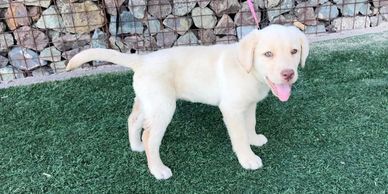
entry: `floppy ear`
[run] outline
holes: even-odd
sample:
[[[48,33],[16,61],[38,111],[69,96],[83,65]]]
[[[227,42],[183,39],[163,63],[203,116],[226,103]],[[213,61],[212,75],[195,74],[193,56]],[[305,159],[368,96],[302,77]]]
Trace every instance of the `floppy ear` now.
[[[296,27],[295,26],[291,26],[288,28],[292,28],[293,32],[294,30],[295,35],[299,40],[301,46],[299,47],[301,48],[300,64],[302,68],[305,66],[305,63],[309,53],[309,43],[307,38],[305,34]]]
[[[300,64],[302,68],[305,66],[305,63],[309,53],[309,43],[307,38],[305,34],[299,30],[298,31],[299,35],[301,44],[301,51]]]
[[[257,30],[255,29],[245,36],[239,43],[238,58],[241,65],[248,73],[250,72],[253,66],[254,58],[254,53],[255,47],[257,44],[259,40],[259,30]]]

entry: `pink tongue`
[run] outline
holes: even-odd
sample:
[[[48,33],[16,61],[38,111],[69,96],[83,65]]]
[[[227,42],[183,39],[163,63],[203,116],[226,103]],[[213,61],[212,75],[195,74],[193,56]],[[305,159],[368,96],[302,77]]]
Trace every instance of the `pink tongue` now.
[[[280,101],[284,102],[288,100],[291,94],[291,86],[287,84],[275,84],[275,86],[277,93],[277,97],[278,97]]]

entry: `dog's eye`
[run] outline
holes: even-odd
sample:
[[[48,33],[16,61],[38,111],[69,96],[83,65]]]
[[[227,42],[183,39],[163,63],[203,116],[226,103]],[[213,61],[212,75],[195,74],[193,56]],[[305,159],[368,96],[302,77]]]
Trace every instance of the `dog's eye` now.
[[[298,51],[297,49],[293,49],[291,52],[292,55],[296,54]]]
[[[274,54],[270,51],[268,51],[263,54],[267,57],[272,57],[273,55]]]

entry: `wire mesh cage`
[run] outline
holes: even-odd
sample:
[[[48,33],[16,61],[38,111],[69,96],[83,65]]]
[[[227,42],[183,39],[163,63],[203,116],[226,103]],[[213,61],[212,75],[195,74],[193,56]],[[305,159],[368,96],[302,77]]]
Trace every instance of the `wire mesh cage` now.
[[[31,76],[44,76],[64,71],[68,60],[77,53],[88,48],[109,48],[128,53],[143,53],[174,46],[224,44],[236,42],[252,30],[257,28],[256,22],[246,0],[92,0],[0,0],[0,82]],[[387,23],[388,19],[388,0],[254,0],[253,4],[259,28],[274,24],[281,24],[294,25],[307,34],[332,33],[355,29],[368,28]],[[98,61],[86,65],[91,67],[100,65],[105,63]]]

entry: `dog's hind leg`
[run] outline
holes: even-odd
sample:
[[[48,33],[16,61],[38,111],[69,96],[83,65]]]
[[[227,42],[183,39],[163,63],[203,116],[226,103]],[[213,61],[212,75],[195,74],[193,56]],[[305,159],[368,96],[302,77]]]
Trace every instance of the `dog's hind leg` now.
[[[140,152],[144,151],[144,146],[142,142],[141,141],[141,132],[144,120],[144,114],[141,108],[141,103],[140,105],[139,99],[135,98],[133,106],[132,111],[128,118],[128,134],[129,138],[130,146],[133,151],[137,151]]]

